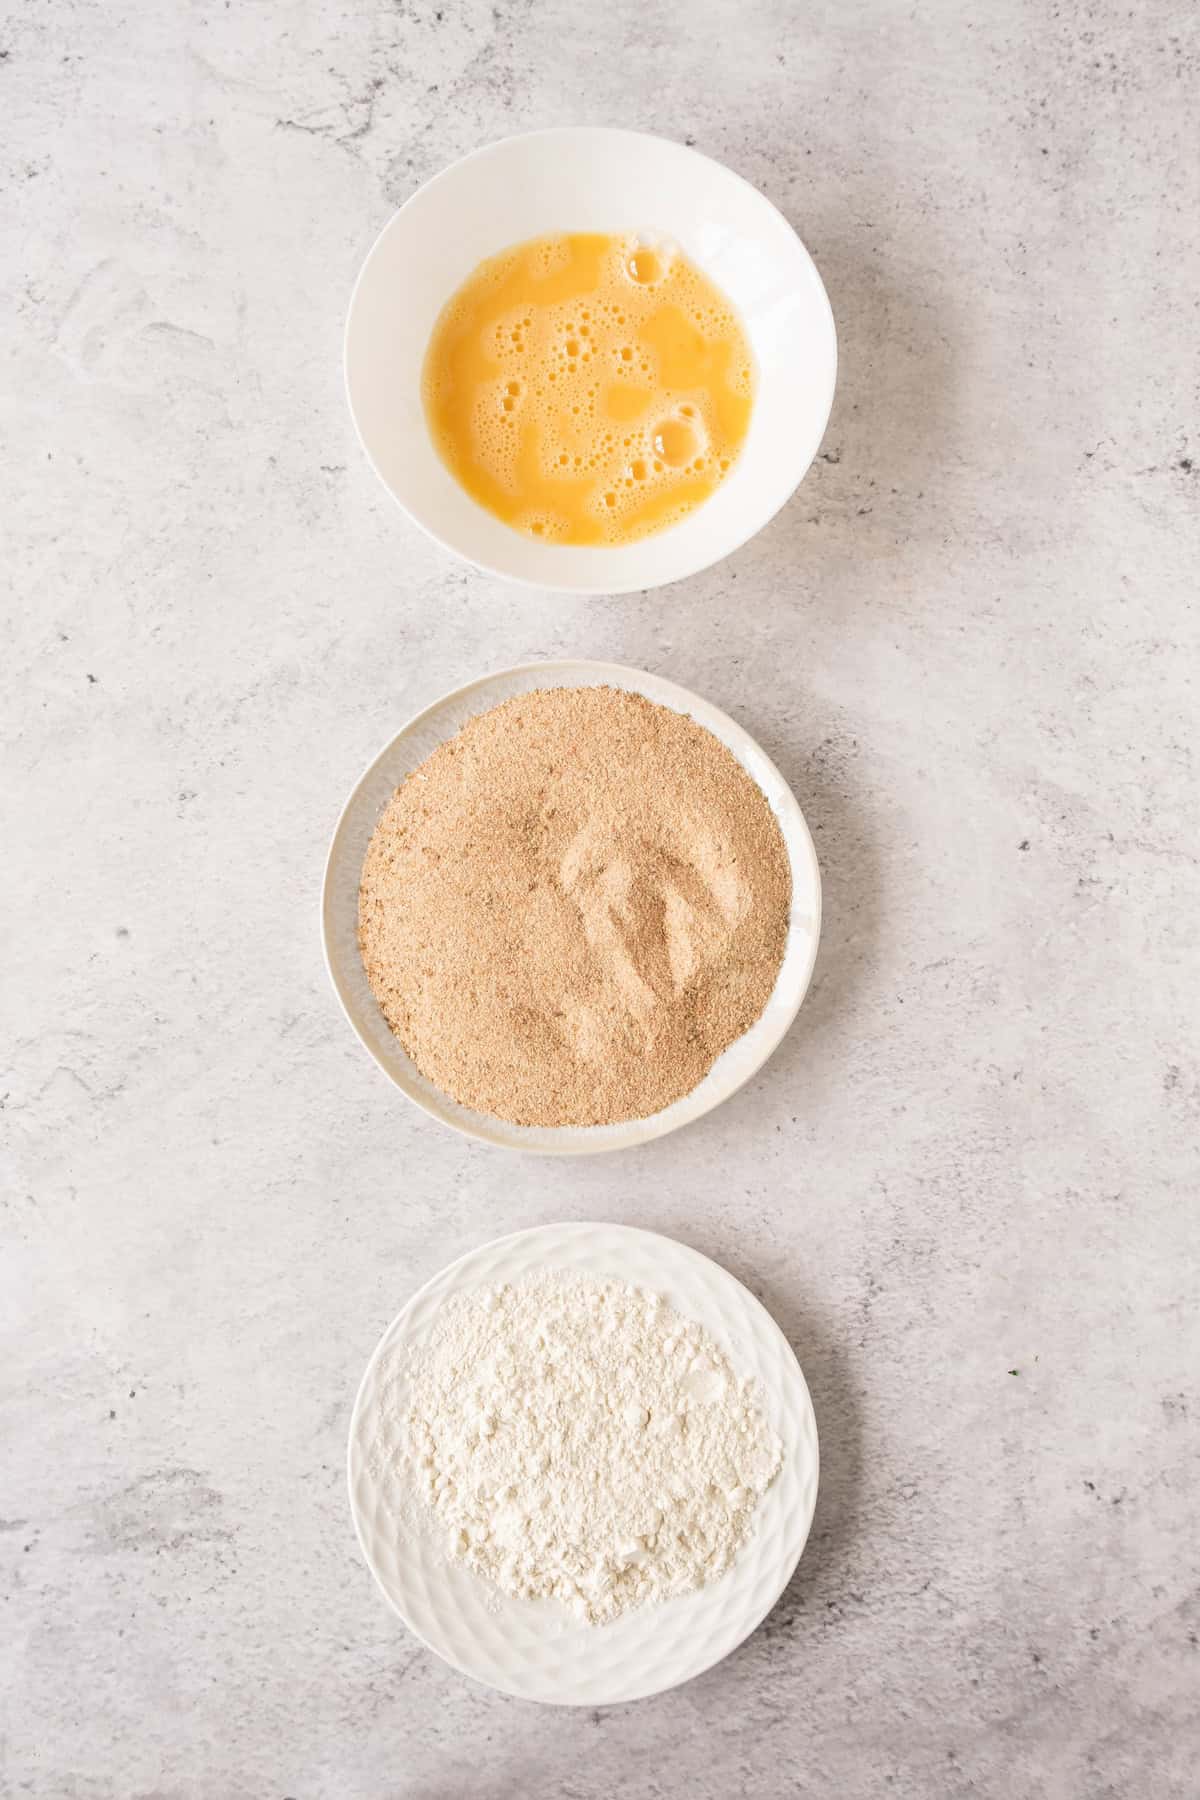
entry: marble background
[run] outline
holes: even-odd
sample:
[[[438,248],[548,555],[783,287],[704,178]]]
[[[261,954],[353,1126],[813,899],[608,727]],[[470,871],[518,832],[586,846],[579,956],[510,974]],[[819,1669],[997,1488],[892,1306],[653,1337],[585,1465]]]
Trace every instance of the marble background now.
[[[4,517],[4,1319],[0,1789],[40,1800],[313,1800],[807,1797],[1194,1796],[1200,1755],[1197,1559],[1197,860],[1195,750],[1200,16],[1188,1],[808,6],[647,1],[8,0],[0,30]],[[406,1105],[372,1067],[338,1014],[321,966],[315,907],[326,840],[361,767],[411,711],[478,670],[558,653],[620,658],[694,686],[746,724],[788,774],[813,826],[826,878],[826,930],[814,990],[788,1040],[753,1085],[697,1126],[643,1150],[575,1166],[516,1160],[457,1139]],[[338,359],[353,275],[389,211],[450,159],[506,131],[572,120],[637,125],[695,143],[756,182],[794,221],[823,271],[841,331],[842,379],[822,457],[792,504],[743,552],[684,587],[609,602],[517,593],[449,561],[388,502],[352,441]],[[781,1605],[738,1654],[684,1690],[610,1713],[542,1711],[474,1687],[417,1646],[385,1609],[355,1551],[342,1476],[349,1404],[377,1335],[417,1283],[476,1241],[536,1221],[593,1217],[657,1226],[722,1259],[774,1309],[809,1373],[823,1439],[824,1479],[811,1546]]]

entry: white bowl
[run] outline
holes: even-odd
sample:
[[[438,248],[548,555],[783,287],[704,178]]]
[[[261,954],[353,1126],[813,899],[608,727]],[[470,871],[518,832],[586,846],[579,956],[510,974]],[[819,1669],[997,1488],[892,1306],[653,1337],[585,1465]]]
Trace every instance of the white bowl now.
[[[443,545],[483,570],[541,588],[609,594],[645,589],[691,575],[733,551],[761,528],[787,500],[813,461],[828,420],[836,377],[836,337],[830,305],[817,270],[792,228],[767,199],[731,170],[677,143],[638,133],[587,127],[549,130],[500,140],[454,164],[421,188],[387,224],[367,258],[352,296],[346,332],[345,365],[349,404],[365,452],[384,484],[416,522]],[[673,240],[729,296],[748,332],[756,361],[756,398],[746,442],[730,474],[710,498],[680,523],[657,535],[619,548],[542,544],[502,523],[466,494],[438,456],[427,429],[420,392],[422,362],[435,320],[447,299],[482,259],[531,236],[565,231],[658,232]]]
[[[649,1141],[697,1118],[738,1090],[764,1063],[793,1021],[809,984],[817,952],[821,907],[820,877],[813,843],[799,806],[779,771],[743,728],[706,701],[664,679],[623,666],[591,661],[533,663],[490,675],[451,692],[411,720],[372,762],[353,790],[337,824],[328,854],[322,897],[322,938],[331,981],[352,1028],[387,1075],[419,1107],[465,1134],[506,1148],[539,1153],[578,1154],[625,1148]],[[382,809],[405,777],[471,719],[517,694],[545,688],[603,686],[621,688],[691,717],[723,742],[761,788],[780,826],[789,858],[792,881],[791,913],[781,970],[762,1016],[715,1063],[696,1089],[650,1117],[602,1126],[529,1127],[513,1124],[461,1106],[421,1074],[387,1024],[367,981],[357,942],[358,896],[363,858]]]
[[[411,1631],[445,1660],[472,1677],[523,1699],[559,1704],[610,1705],[642,1698],[692,1678],[732,1651],[755,1628],[781,1595],[803,1550],[814,1513],[819,1474],[817,1429],[809,1392],[795,1355],[768,1311],[731,1274],[696,1251],[664,1236],[618,1224],[576,1223],[533,1228],[479,1247],[443,1271],[414,1296],[390,1326],[372,1357],[355,1401],[348,1446],[350,1503],[361,1550],[387,1600]],[[548,1604],[513,1599],[492,1588],[405,1521],[404,1494],[396,1476],[397,1430],[395,1391],[401,1356],[424,1341],[441,1306],[453,1294],[520,1278],[547,1266],[623,1280],[663,1294],[680,1315],[698,1322],[714,1337],[738,1373],[760,1381],[768,1419],[783,1441],[782,1469],[758,1505],[754,1533],[724,1576],[705,1587],[598,1627],[583,1625]]]

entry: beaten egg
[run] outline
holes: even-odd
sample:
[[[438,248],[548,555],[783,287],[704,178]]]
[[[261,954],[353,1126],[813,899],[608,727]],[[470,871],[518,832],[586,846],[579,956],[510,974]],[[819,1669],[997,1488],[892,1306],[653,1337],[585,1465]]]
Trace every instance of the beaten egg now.
[[[678,521],[708,497],[729,471],[746,436],[753,403],[752,357],[745,331],[725,295],[678,250],[630,236],[576,232],[531,240],[483,261],[451,298],[435,324],[423,367],[423,400],[431,434],[445,464],[472,497],[507,524],[540,539],[576,545],[618,545],[649,535]]]

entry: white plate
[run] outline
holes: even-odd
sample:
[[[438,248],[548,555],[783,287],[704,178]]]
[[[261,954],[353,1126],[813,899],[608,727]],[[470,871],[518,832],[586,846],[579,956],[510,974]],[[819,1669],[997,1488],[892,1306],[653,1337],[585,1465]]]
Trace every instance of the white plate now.
[[[329,976],[351,1026],[390,1079],[423,1110],[466,1134],[506,1148],[543,1153],[578,1154],[625,1148],[651,1140],[695,1119],[732,1094],[759,1069],[789,1028],[807,990],[816,958],[821,912],[820,877],[812,840],[799,807],[781,774],[749,735],[725,714],[690,692],[656,676],[614,664],[586,661],[532,663],[490,675],[451,692],[411,720],[368,767],[346,803],[329,848],[322,898],[322,933]],[[367,981],[357,942],[358,892],[365,851],[383,807],[406,776],[473,717],[515,695],[549,687],[585,687],[606,684],[635,693],[693,718],[726,745],[763,791],[780,825],[791,867],[792,899],[788,935],[779,975],[764,1012],[753,1026],[721,1055],[702,1082],[688,1094],[651,1117],[603,1126],[542,1128],[517,1125],[471,1110],[450,1098],[419,1072],[386,1022]]]
[[[790,225],[769,201],[734,172],[692,150],[650,135],[588,127],[537,132],[493,143],[453,165],[422,187],[388,223],[366,259],[352,297],[346,330],[345,367],[349,403],[363,448],[384,484],[415,521],[446,547],[482,569],[535,586],[589,593],[616,593],[644,589],[693,574],[742,545],[784,504],[812,462],[826,427],[836,379],[836,334],[828,299],[814,264]],[[420,396],[420,370],[433,326],[443,304],[482,259],[531,236],[568,231],[655,232],[673,240],[731,298],[748,333],[757,365],[757,393],[747,439],[730,475],[702,506],[670,530],[624,547],[577,547],[540,543],[505,525],[471,499],[444,466],[429,437]]]
[[[351,1510],[362,1552],[392,1608],[425,1644],[462,1672],[519,1698],[559,1704],[609,1705],[641,1698],[691,1679],[731,1652],[758,1625],[785,1588],[804,1548],[815,1506],[819,1469],[816,1424],[804,1376],[787,1341],[767,1311],[733,1276],[703,1255],[667,1237],[621,1225],[577,1223],[553,1225],[517,1233],[474,1250],[435,1277],[402,1309],[373,1354],[357,1396],[351,1424],[348,1465]],[[551,1604],[512,1600],[461,1565],[447,1561],[435,1544],[400,1522],[396,1427],[380,1400],[396,1351],[423,1342],[443,1301],[452,1294],[521,1277],[551,1266],[639,1284],[664,1295],[678,1312],[704,1326],[740,1373],[760,1380],[768,1418],[784,1443],[782,1468],[760,1503],[755,1532],[725,1576],[701,1590],[623,1615],[608,1626],[587,1626]]]

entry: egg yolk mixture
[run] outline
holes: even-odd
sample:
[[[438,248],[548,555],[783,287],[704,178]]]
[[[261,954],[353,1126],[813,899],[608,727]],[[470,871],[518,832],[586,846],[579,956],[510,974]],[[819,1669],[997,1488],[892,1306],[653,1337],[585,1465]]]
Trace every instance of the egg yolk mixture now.
[[[683,255],[626,236],[567,234],[525,242],[483,262],[447,303],[434,329],[423,368],[423,399],[433,439],[448,468],[477,501],[512,527],[545,540],[577,545],[615,545],[635,540],[673,524],[709,496],[728,471],[747,433],[753,399],[749,342],[729,302]]]

